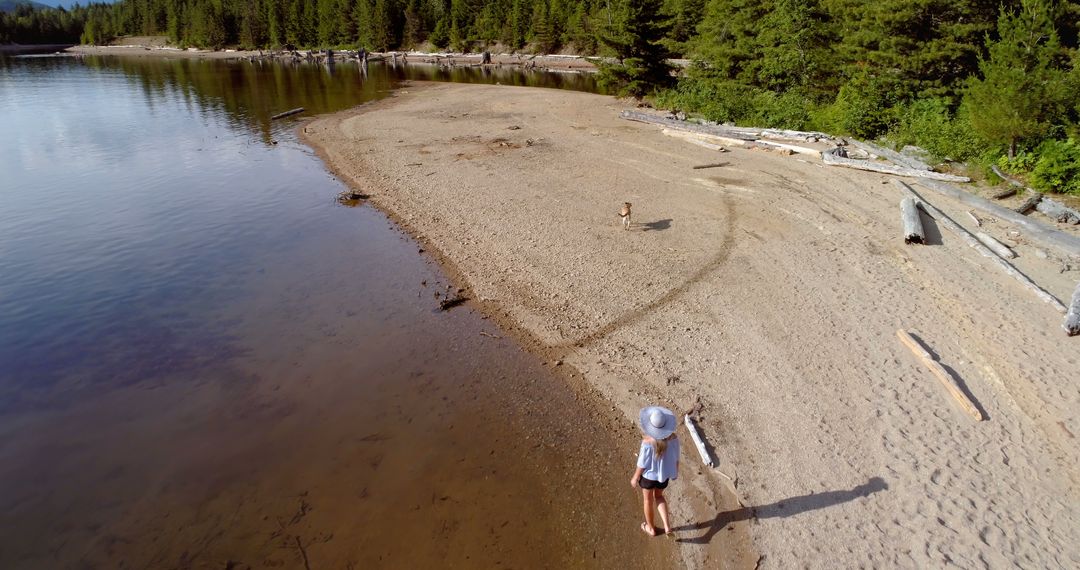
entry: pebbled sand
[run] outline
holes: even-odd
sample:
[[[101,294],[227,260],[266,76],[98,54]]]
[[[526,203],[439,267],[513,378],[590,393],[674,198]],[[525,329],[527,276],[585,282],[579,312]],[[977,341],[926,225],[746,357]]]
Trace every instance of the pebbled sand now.
[[[698,396],[705,406],[703,428],[747,509],[739,509],[720,473],[700,466],[690,444],[683,458],[688,474],[674,486],[674,515],[681,528],[680,552],[687,566],[763,567],[1080,567],[1079,469],[1080,340],[1063,335],[1060,316],[947,232],[927,246],[905,246],[900,236],[897,189],[886,176],[821,166],[802,157],[738,149],[723,155],[662,135],[658,128],[617,119],[625,103],[598,95],[514,87],[414,84],[391,99],[311,121],[301,129],[331,167],[435,251],[486,311],[571,375],[581,374],[624,415],[627,476],[637,444],[633,422],[640,405],[657,400],[684,411]],[[894,336],[897,328],[913,330],[960,379],[989,419],[975,424]],[[1080,259],[1040,258],[1021,237],[1016,265],[1057,297],[1067,299],[1080,276]],[[959,204],[919,187],[926,198],[965,227],[973,225]],[[633,231],[620,230],[617,211],[624,200],[634,203]],[[1008,243],[1006,224],[987,219],[983,229]],[[691,165],[724,161],[725,167],[692,171]]]

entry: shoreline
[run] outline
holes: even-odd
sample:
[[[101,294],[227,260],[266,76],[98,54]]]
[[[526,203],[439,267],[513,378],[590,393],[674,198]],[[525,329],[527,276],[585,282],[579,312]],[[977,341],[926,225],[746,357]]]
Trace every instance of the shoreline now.
[[[301,123],[300,136],[332,170],[419,241],[489,316],[573,382],[602,395],[631,432],[637,406],[657,401],[683,413],[697,398],[706,406],[702,426],[720,461],[719,472],[702,468],[693,454],[684,458],[696,471],[678,489],[674,504],[679,523],[694,523],[680,553],[686,566],[707,567],[726,550],[741,550],[726,566],[755,565],[779,568],[795,563],[927,565],[942,559],[1036,563],[1076,555],[1074,515],[1025,515],[1016,495],[1045,512],[1058,512],[1076,489],[1075,448],[1068,442],[1077,402],[1059,397],[1052,379],[1068,376],[1071,344],[1038,331],[1057,330],[1059,317],[1012,288],[1014,284],[989,272],[949,235],[922,249],[896,245],[892,177],[823,167],[800,159],[740,149],[721,155],[664,136],[656,129],[616,119],[620,104],[610,97],[517,87],[414,84],[388,99]],[[917,328],[990,413],[991,421],[972,425],[959,416],[893,338],[897,326]],[[1076,278],[1033,254],[1032,244],[1018,243],[1019,267],[1061,297]],[[977,535],[1018,526],[1030,544],[991,547]],[[634,232],[619,232],[614,213],[623,200],[635,203]],[[1035,483],[1013,464],[1052,470],[1058,475]],[[963,207],[936,195],[929,200],[958,220]],[[990,461],[979,451],[997,445],[1012,461]],[[702,173],[689,167],[719,158],[726,166]],[[1044,356],[1036,370],[1025,363],[1026,348]],[[734,477],[737,497],[719,490],[729,491],[719,473]],[[993,222],[987,230],[1004,238],[1008,224]],[[943,523],[958,537],[944,542],[937,534]],[[1032,339],[1034,346],[1016,347],[1011,335]],[[729,544],[714,539],[741,534]]]
[[[402,212],[376,194],[369,194],[365,200],[385,215],[409,237],[422,245],[423,254],[431,257],[467,299],[469,304],[492,321],[522,349],[538,357],[549,371],[577,396],[578,402],[621,440],[641,438],[635,419],[627,422],[628,412],[625,402],[590,381],[568,358],[573,352],[573,348],[550,345],[510,314],[502,304],[495,300],[479,297],[472,286],[469,273],[461,268],[454,256],[443,249],[438,239],[433,239],[411,220],[409,214]],[[735,526],[724,540],[709,547],[706,552],[679,552],[682,567],[708,568],[713,560],[720,559],[722,568],[755,568],[760,558],[751,544],[746,522],[733,521]],[[358,113],[375,112],[385,106],[393,105],[394,96],[335,113],[305,118],[297,127],[298,138],[312,149],[329,171],[359,193],[370,188],[370,181],[360,181],[348,170],[335,163],[325,146],[309,135],[308,126],[315,122]],[[737,496],[723,482],[700,477],[692,480],[694,496],[682,499],[690,504],[672,508],[674,512],[705,513],[719,505],[728,512],[745,511]],[[686,442],[687,455],[682,480],[691,479],[686,472],[696,472],[700,475],[699,460],[685,428],[680,427],[678,433]],[[679,401],[680,406],[671,401],[655,398],[679,414],[684,413],[692,403]],[[436,84],[412,81],[402,90],[421,91]],[[632,471],[632,456],[626,464],[627,475]],[[672,524],[677,528],[689,521],[677,521]]]
[[[482,54],[476,53],[426,52],[371,52],[371,56],[377,56],[385,60],[394,54],[406,56],[409,65],[429,65],[441,67],[515,67],[527,70],[573,73],[591,73],[596,71],[596,67],[587,57],[552,54],[534,55],[500,53],[491,55],[493,61],[489,64],[481,64]],[[266,58],[271,50],[220,50],[184,49],[166,46],[133,44],[110,46],[65,45],[63,52],[82,56],[91,55],[102,55],[128,57],[173,58],[228,60],[245,60]],[[299,50],[299,54],[307,54],[313,50]]]

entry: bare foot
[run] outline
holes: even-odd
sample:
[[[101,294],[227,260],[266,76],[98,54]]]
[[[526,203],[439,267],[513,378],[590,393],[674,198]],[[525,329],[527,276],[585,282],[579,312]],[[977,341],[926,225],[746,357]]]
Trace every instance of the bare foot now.
[[[656,533],[655,529],[651,529],[647,522],[642,522],[640,527],[643,532],[650,536],[655,537]]]
[[[675,539],[676,537],[673,530],[669,529],[665,529],[665,536],[670,539]]]

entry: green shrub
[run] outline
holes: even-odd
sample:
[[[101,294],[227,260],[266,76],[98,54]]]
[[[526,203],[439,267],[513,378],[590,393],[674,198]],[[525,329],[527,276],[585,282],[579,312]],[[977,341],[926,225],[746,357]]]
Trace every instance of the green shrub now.
[[[846,134],[866,139],[872,139],[888,131],[896,120],[892,97],[885,82],[863,71],[854,77],[841,87],[834,103],[815,113],[813,123],[822,130],[839,134]]]
[[[977,136],[968,121],[951,113],[948,102],[942,99],[927,99],[914,102],[897,110],[897,123],[889,137],[901,145],[913,144],[923,148],[939,159],[950,159],[956,161],[965,161],[979,156],[987,150],[987,145],[982,138]]]
[[[1030,182],[1037,189],[1049,192],[1056,192],[1080,195],[1080,147],[1074,139],[1062,140],[1046,140],[1037,149],[1038,158],[1031,173]]]
[[[748,124],[761,127],[800,130],[806,129],[811,122],[811,116],[814,105],[810,100],[798,94],[791,92],[776,94],[770,91],[760,91],[753,99],[752,112],[743,120]]]
[[[700,115],[709,120],[720,122],[738,122],[750,116],[754,110],[754,100],[759,90],[732,82],[705,77],[685,77],[679,81],[676,87],[658,92],[653,101],[659,107],[681,110]]]

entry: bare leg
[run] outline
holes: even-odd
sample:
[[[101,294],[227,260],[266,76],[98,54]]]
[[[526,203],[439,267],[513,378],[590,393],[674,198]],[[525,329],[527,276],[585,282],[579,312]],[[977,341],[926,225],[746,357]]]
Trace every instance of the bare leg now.
[[[662,521],[666,534],[670,535],[671,533],[670,519],[666,499],[663,494],[663,489],[654,489],[654,499]]]
[[[653,490],[649,489],[642,489],[644,514],[645,516],[646,532],[654,536],[656,535],[656,531],[654,523],[654,508],[655,504]]]

